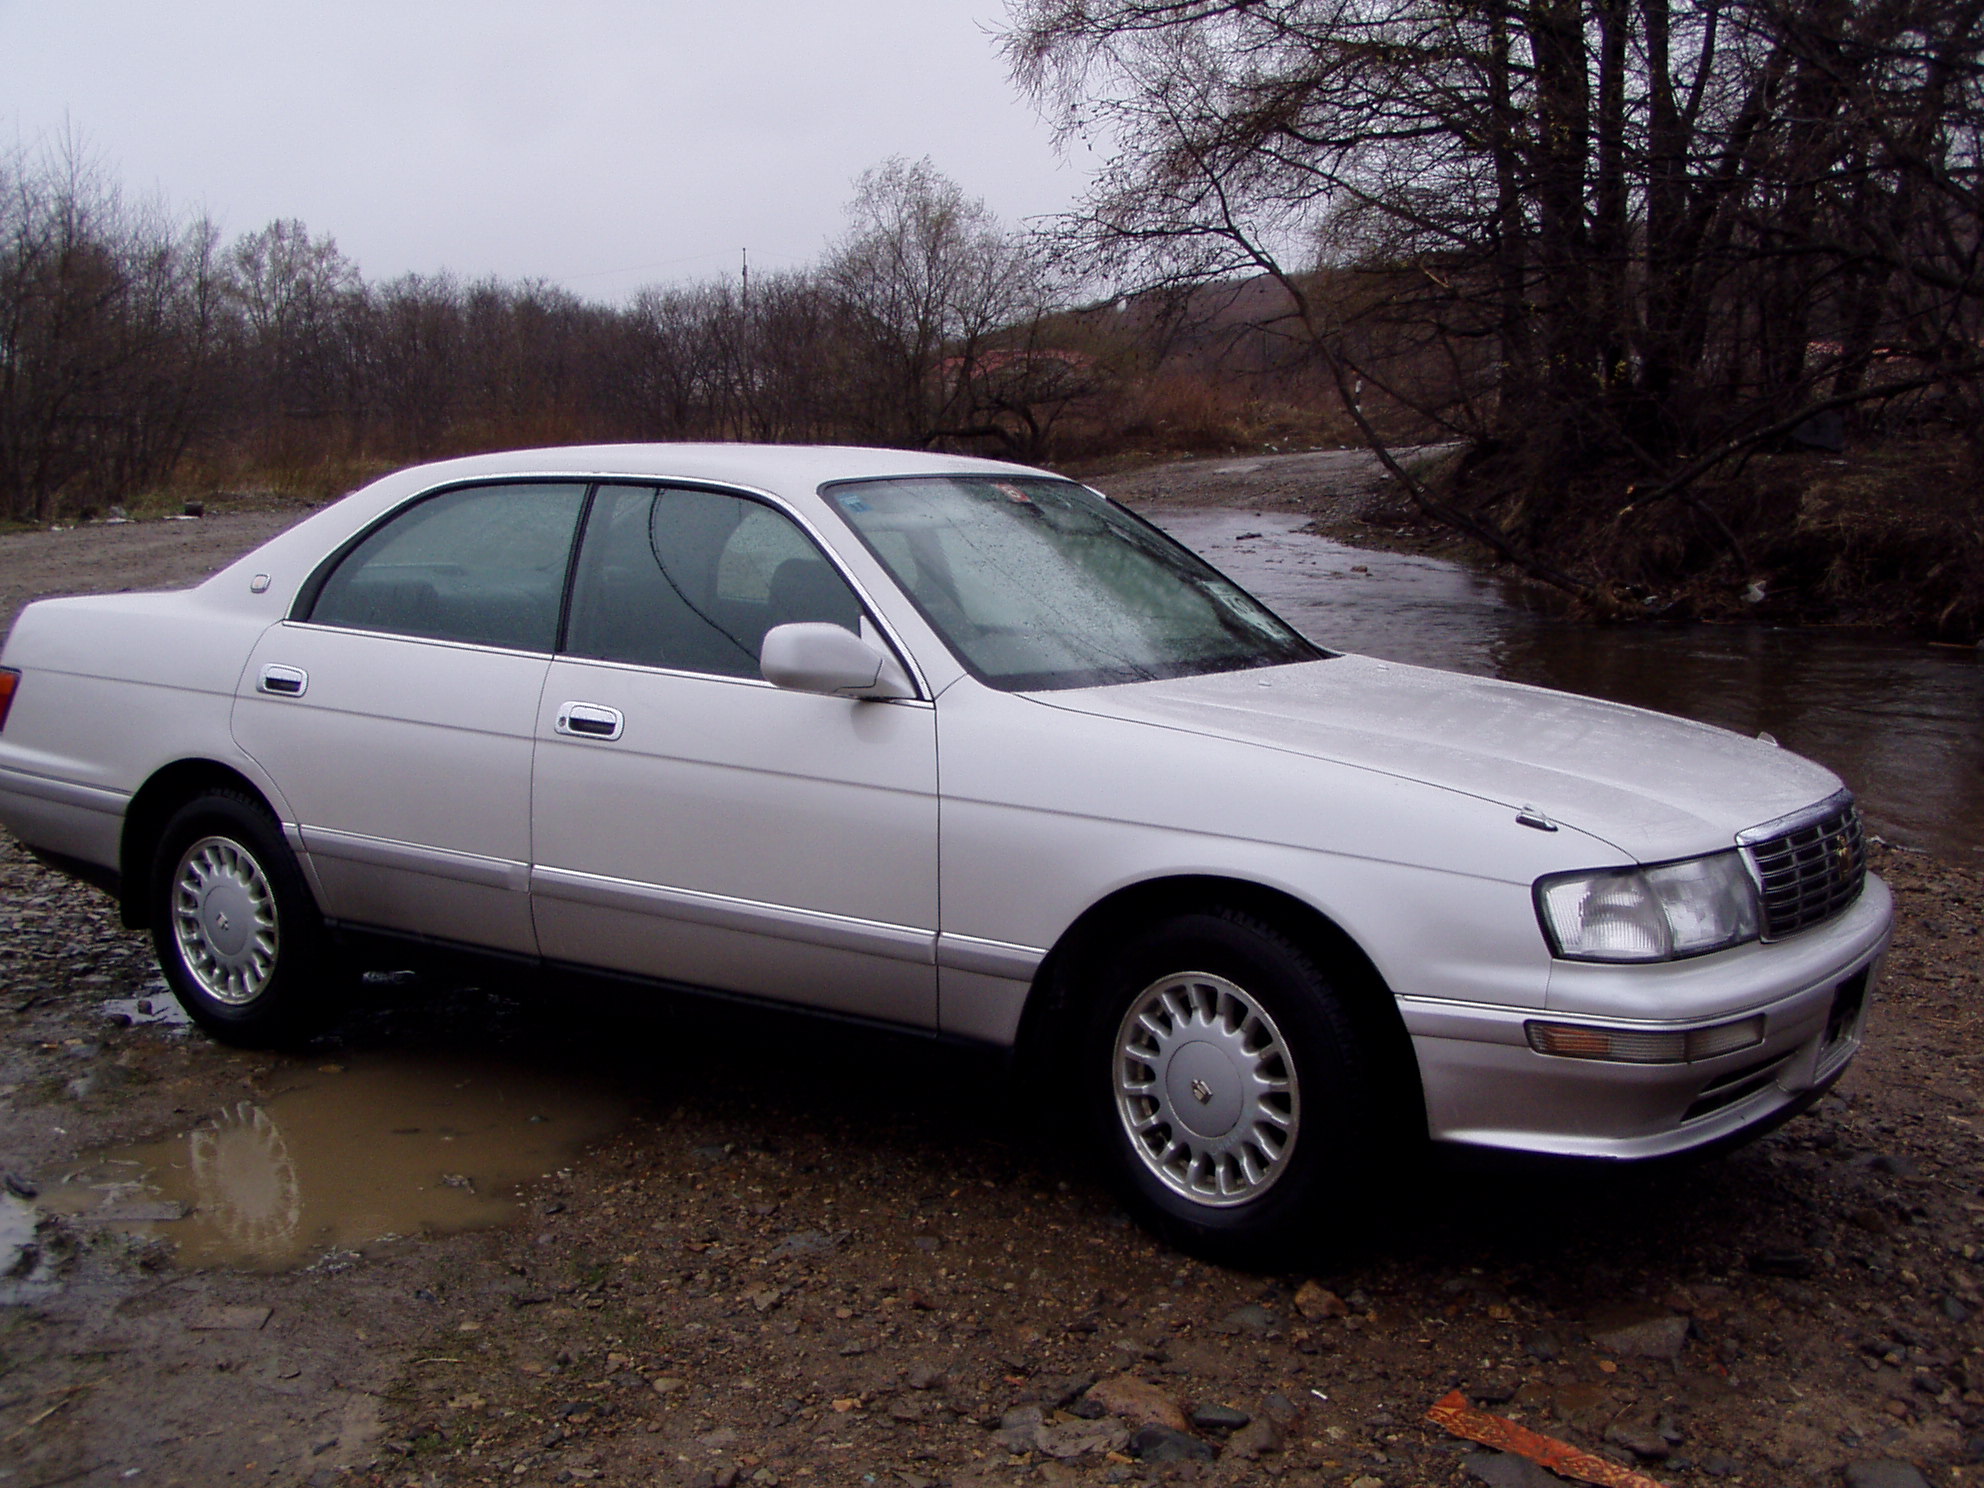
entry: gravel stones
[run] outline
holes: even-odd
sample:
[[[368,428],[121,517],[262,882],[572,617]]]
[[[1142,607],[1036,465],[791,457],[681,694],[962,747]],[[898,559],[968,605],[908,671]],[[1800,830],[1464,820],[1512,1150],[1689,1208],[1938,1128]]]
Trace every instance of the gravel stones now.
[[[1844,1480],[1848,1488],[1930,1488],[1929,1482],[1917,1468],[1906,1462],[1888,1459],[1858,1461],[1847,1466],[1844,1473]]]
[[[1161,1426],[1143,1426],[1129,1438],[1127,1449],[1130,1455],[1144,1462],[1163,1463],[1192,1461],[1210,1463],[1217,1459],[1218,1453],[1211,1445],[1186,1433]]]
[[[1516,1454],[1491,1451],[1477,1451],[1463,1457],[1462,1467],[1470,1477],[1493,1488],[1562,1488],[1563,1481],[1539,1465]]]
[[[1819,1270],[1819,1263],[1802,1250],[1759,1250],[1750,1252],[1749,1268],[1759,1276],[1779,1276],[1788,1281],[1807,1281]]]

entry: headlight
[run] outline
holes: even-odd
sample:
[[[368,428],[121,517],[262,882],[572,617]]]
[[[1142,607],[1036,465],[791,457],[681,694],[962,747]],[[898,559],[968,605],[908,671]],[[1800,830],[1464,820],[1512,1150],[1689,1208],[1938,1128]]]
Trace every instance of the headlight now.
[[[1538,880],[1534,889],[1538,915],[1554,955],[1567,959],[1610,962],[1663,961],[1710,952],[1757,938],[1758,908],[1756,888],[1740,854],[1735,850],[1653,867],[1558,874]]]

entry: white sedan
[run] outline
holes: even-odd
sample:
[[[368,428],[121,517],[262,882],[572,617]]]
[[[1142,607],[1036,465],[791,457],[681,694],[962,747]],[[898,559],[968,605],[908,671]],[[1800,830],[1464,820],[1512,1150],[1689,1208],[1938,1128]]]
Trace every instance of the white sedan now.
[[[1139,1214],[1180,1243],[1229,1256],[1328,1233],[1330,1205],[1404,1140],[1623,1159],[1663,1155],[1751,1134],[1809,1104],[1852,1058],[1893,913],[1884,884],[1867,874],[1854,802],[1829,771],[1762,741],[1623,706],[1322,650],[1150,525],[1081,484],[1005,463],[875,449],[656,445],[538,450],[457,460],[395,473],[317,513],[191,591],[47,600],[25,610],[0,657],[0,821],[45,859],[117,893],[190,1015],[222,1039],[289,1038],[324,1013],[346,948],[395,940],[624,982],[774,1000],[1016,1050],[1033,1075],[1077,1097]]]

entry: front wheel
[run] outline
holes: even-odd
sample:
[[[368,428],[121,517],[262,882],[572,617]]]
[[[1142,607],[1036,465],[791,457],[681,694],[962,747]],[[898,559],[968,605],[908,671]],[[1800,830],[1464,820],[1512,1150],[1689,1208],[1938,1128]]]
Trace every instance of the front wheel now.
[[[1309,950],[1273,926],[1239,912],[1216,909],[1179,915],[1141,934],[1109,962],[1090,1016],[1085,1044],[1092,1117],[1124,1198],[1146,1223],[1180,1247],[1225,1262],[1257,1264],[1340,1249],[1357,1227],[1352,1217],[1387,1133],[1371,1041],[1337,984]]]
[[[322,922],[297,863],[274,821],[254,800],[231,791],[215,791],[188,802],[168,821],[155,862],[150,919],[156,953],[169,986],[191,1018],[214,1036],[230,1043],[261,1046],[287,1042],[308,1031],[321,1010],[326,951]]]

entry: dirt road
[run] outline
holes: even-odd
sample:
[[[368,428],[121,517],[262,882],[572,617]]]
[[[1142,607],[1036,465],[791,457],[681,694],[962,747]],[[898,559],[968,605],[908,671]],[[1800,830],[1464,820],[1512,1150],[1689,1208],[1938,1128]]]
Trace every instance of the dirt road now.
[[[1672,1484],[1952,1484],[1984,1480],[1984,1181],[1979,976],[1984,879],[1918,854],[1879,853],[1904,914],[1867,1052],[1835,1095],[1776,1135],[1718,1161],[1656,1172],[1499,1176],[1428,1165],[1387,1209],[1347,1208],[1333,1223],[1358,1258],[1266,1277],[1213,1268],[1165,1250],[1129,1223],[1065,1142],[1022,1136],[997,1071],[921,1044],[740,1012],[585,1004],[548,985],[506,991],[374,980],[334,1032],[301,1057],[228,1051],[168,1020],[144,941],[120,929],[107,902],[8,851],[0,860],[0,1370],[0,1484],[214,1483],[844,1485],[1280,1483],[1366,1487],[1540,1481],[1423,1419],[1449,1390]],[[264,516],[0,538],[0,595],[147,584],[217,566],[281,522]]]

